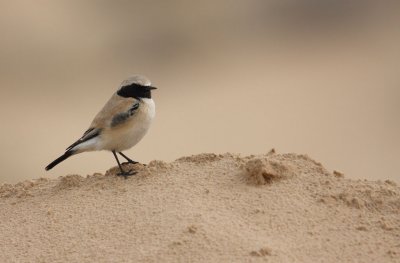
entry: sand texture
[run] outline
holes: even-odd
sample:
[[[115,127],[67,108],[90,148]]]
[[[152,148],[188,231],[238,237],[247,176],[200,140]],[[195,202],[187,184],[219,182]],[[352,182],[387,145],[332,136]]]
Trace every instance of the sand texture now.
[[[277,154],[273,151],[264,155],[244,157],[232,154],[203,154],[181,158],[171,163],[152,161],[146,167],[140,164],[132,165],[140,173],[127,179],[115,176],[116,166],[103,174],[98,173],[85,177],[70,175],[54,179],[42,179],[21,182],[15,185],[4,184],[0,188],[0,262],[400,262],[400,187],[391,181],[380,181],[348,180],[339,172],[330,173],[319,163],[305,155],[289,154]]]

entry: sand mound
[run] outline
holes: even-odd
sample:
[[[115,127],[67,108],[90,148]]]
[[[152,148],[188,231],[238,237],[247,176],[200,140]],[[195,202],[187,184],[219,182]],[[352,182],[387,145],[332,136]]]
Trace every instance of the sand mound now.
[[[290,177],[291,171],[290,166],[277,162],[271,161],[265,158],[264,159],[260,158],[254,158],[247,162],[244,167],[245,168],[244,175],[248,177],[250,183],[255,183],[253,184],[260,185],[269,184],[274,181],[278,181],[282,179]]]
[[[69,175],[52,180],[42,179],[22,182],[15,185],[4,184],[0,188],[0,262],[20,261],[45,262],[248,262],[350,262],[400,262],[400,189],[393,181],[379,182],[347,180],[340,172],[330,173],[319,163],[305,155],[287,154],[277,154],[273,151],[265,155],[243,157],[232,154],[202,154],[181,158],[171,163],[155,160],[146,165],[125,165],[125,169],[135,169],[139,174],[126,179],[114,175],[119,171],[115,166],[103,174],[98,173],[84,177],[77,175]]]

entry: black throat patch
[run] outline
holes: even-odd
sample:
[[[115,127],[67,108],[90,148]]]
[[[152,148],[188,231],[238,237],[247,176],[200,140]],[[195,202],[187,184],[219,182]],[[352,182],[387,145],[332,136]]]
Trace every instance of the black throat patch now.
[[[125,98],[129,98],[130,97],[138,99],[145,98],[151,98],[151,91],[148,86],[144,86],[137,84],[134,83],[134,84],[127,85],[120,88],[117,93],[120,96]]]

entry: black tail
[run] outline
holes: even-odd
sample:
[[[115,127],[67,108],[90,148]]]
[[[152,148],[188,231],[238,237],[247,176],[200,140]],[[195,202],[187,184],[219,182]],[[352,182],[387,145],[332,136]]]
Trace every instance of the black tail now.
[[[66,152],[61,156],[48,165],[45,169],[47,171],[51,169],[55,166],[57,165],[68,158],[74,154],[74,152],[72,151],[68,151]]]

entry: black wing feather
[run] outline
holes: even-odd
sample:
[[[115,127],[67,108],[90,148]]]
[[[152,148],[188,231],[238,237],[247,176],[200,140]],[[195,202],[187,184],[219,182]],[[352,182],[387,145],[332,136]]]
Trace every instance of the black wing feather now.
[[[89,128],[83,135],[82,137],[67,148],[66,151],[68,151],[75,147],[76,146],[82,143],[100,135],[101,129],[91,128]]]
[[[133,116],[139,107],[140,106],[139,102],[137,102],[126,112],[120,113],[115,115],[112,119],[111,123],[111,127],[114,127],[121,124],[125,122],[131,117]]]

